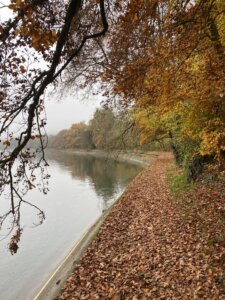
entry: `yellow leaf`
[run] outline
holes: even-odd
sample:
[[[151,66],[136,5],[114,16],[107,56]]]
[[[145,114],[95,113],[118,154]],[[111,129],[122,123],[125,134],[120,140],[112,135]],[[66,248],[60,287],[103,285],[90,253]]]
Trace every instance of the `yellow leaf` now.
[[[139,19],[137,15],[138,14],[135,15],[133,20],[135,21],[133,22],[137,22]]]

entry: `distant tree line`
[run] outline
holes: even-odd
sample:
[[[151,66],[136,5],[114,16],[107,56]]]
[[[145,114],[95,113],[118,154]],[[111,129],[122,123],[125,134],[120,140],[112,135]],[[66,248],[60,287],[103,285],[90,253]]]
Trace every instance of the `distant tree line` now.
[[[156,141],[142,145],[140,143],[141,129],[138,128],[132,119],[132,115],[124,112],[117,113],[110,109],[97,109],[93,117],[88,124],[81,122],[73,124],[69,129],[61,130],[58,134],[50,136],[48,144],[49,148],[64,149],[101,149],[105,150],[122,149],[139,149],[146,150],[165,149],[165,143],[163,145]]]

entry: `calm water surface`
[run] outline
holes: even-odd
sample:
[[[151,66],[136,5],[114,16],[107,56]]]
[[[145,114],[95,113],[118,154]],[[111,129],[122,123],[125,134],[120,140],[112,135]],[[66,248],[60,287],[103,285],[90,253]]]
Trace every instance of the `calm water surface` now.
[[[141,167],[124,162],[119,162],[103,158],[98,158],[88,155],[78,155],[54,151],[48,152],[48,160],[50,164],[49,171],[51,175],[50,186],[50,192],[45,196],[37,191],[32,191],[27,199],[42,209],[46,215],[46,219],[41,226],[35,227],[35,225],[38,221],[34,211],[29,207],[23,207],[21,217],[24,231],[19,245],[20,247],[17,254],[12,256],[7,249],[8,239],[5,239],[0,242],[0,300],[31,300],[45,281],[56,267],[82,235],[102,213],[103,210],[107,209],[122,192],[126,186],[137,174],[141,169]],[[0,204],[0,215],[5,204],[2,198]],[[0,239],[3,238],[3,233],[0,233]]]

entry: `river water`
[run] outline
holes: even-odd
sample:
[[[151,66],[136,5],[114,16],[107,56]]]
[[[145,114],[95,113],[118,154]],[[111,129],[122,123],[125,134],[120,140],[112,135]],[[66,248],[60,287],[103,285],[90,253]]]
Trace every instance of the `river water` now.
[[[55,151],[48,152],[48,161],[50,165],[49,171],[51,175],[50,186],[50,190],[47,195],[43,195],[36,190],[32,190],[27,199],[42,209],[45,213],[46,219],[42,225],[36,227],[37,218],[32,209],[28,206],[24,206],[21,212],[21,216],[23,227],[23,232],[17,254],[12,256],[7,247],[9,241],[7,238],[0,241],[0,300],[31,300],[56,267],[82,235],[94,222],[102,213],[106,209],[116,200],[128,184],[140,171],[142,167],[125,162],[119,162],[113,159],[99,158],[89,155],[66,153]],[[4,207],[4,202],[1,198],[0,205],[0,215],[1,213],[1,207]],[[3,233],[0,232],[0,239],[4,238]]]

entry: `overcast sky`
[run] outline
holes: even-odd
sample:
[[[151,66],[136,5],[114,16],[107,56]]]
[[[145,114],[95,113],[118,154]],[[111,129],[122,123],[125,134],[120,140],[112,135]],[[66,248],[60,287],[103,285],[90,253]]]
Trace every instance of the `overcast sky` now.
[[[46,129],[48,134],[57,134],[60,130],[69,128],[72,124],[83,121],[88,122],[91,118],[97,107],[99,107],[101,101],[98,97],[88,96],[88,93],[85,97],[79,92],[73,92],[73,96],[68,90],[68,95],[65,91],[63,96],[58,95],[46,95],[45,99],[47,118],[47,124]],[[6,8],[0,10],[0,20],[5,21],[12,17],[12,11]],[[0,3],[7,5],[9,4],[9,0],[1,0]]]
[[[83,121],[88,122],[92,117],[97,107],[99,107],[101,102],[99,97],[86,97],[86,99],[78,93],[73,95],[64,93],[63,97],[57,96],[52,97],[48,96],[45,103],[46,103],[47,123],[46,129],[48,134],[55,134],[61,130],[69,128],[72,124]]]

